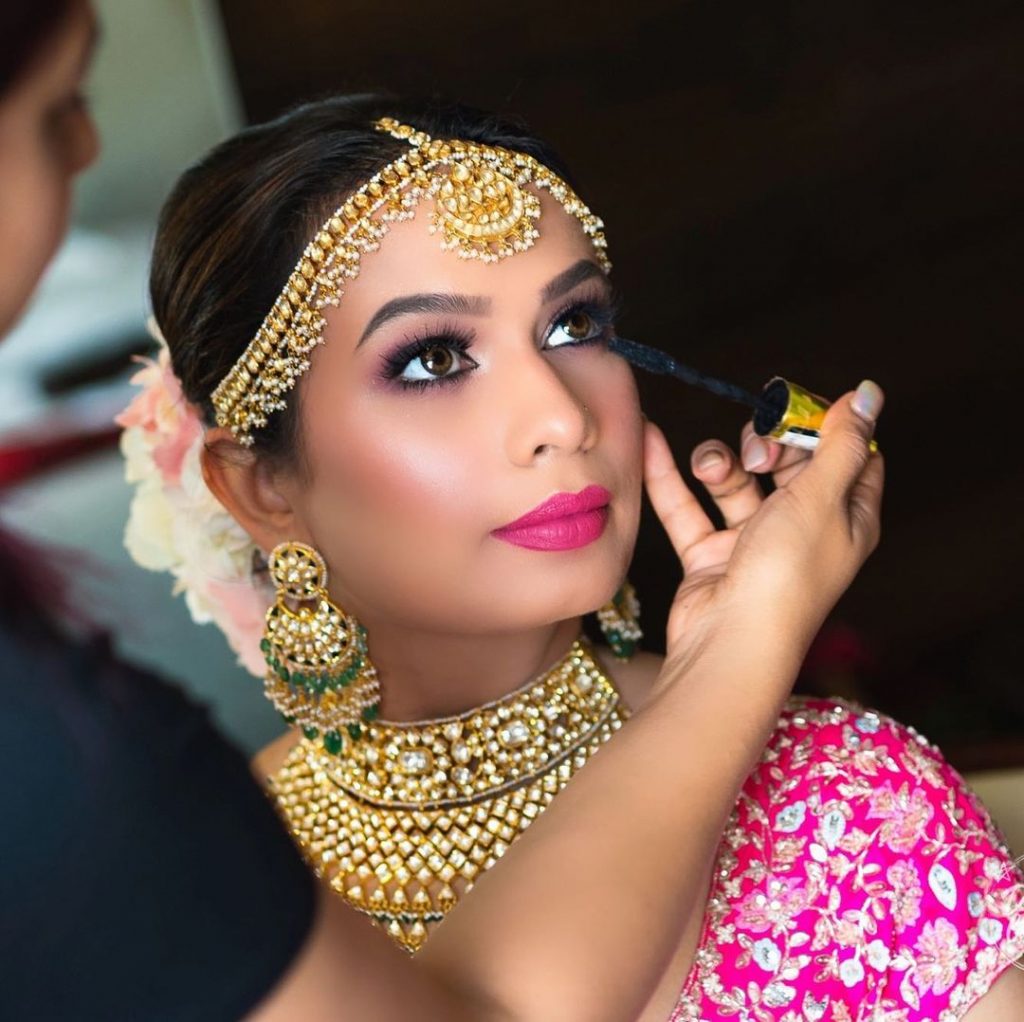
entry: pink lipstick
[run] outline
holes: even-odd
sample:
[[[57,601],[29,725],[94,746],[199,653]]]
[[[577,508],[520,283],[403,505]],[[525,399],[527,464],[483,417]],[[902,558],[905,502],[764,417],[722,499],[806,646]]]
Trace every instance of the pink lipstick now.
[[[511,544],[538,551],[558,551],[574,549],[587,545],[600,537],[607,523],[610,492],[601,486],[591,485],[576,493],[558,493],[516,520],[492,531],[492,535]]]

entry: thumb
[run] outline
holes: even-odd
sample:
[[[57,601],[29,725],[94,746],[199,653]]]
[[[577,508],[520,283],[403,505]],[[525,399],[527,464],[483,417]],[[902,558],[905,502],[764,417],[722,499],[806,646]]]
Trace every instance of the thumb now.
[[[846,393],[830,407],[824,419],[820,432],[820,440],[808,470],[814,474],[826,476],[843,495],[847,495],[860,477],[870,457],[869,444],[873,437],[876,422],[884,403],[884,393],[876,383],[865,379],[854,392]]]

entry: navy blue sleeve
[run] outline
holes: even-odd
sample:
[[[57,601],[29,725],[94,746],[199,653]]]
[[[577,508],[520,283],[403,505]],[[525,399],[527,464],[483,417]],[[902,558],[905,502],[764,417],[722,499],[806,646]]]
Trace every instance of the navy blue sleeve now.
[[[173,687],[112,659],[103,643],[83,646],[57,641],[43,649],[0,631],[0,977],[0,1017],[13,1019],[148,1020],[225,1020],[241,1018],[269,992],[295,957],[309,933],[315,909],[315,882],[241,755],[221,738],[202,711]]]

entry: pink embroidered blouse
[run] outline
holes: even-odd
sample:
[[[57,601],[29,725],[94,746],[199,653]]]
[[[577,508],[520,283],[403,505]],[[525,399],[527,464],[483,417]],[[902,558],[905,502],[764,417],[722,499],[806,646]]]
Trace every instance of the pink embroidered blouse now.
[[[745,1022],[955,1022],[1024,951],[1024,881],[983,807],[934,747],[913,731],[881,715],[836,701],[794,699],[741,793],[721,844],[698,952],[670,1022],[729,1019]]]

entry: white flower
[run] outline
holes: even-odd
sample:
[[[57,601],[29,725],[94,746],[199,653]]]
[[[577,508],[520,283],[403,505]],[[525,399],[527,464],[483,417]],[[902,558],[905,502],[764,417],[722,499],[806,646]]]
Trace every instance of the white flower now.
[[[839,967],[839,976],[846,987],[851,988],[859,983],[864,979],[865,973],[863,966],[858,958],[854,958],[844,961]]]
[[[891,958],[890,950],[886,944],[880,939],[875,939],[868,944],[866,948],[866,954],[868,962],[872,968],[880,972],[884,972],[888,968]]]
[[[828,849],[834,850],[845,831],[847,822],[843,813],[838,809],[832,809],[822,818],[821,829],[822,841]]]
[[[775,829],[784,832],[789,833],[797,831],[803,823],[806,815],[807,803],[801,800],[784,807],[776,816]]]
[[[984,903],[984,899],[980,892],[973,891],[968,894],[967,901],[967,905],[969,913],[972,917],[976,918],[980,917],[983,911]]]
[[[134,560],[142,566],[152,571],[172,571],[177,563],[172,542],[175,523],[174,511],[166,499],[158,480],[150,477],[140,483],[132,500],[124,539],[127,550]]]
[[[772,940],[765,938],[757,941],[752,947],[752,957],[759,966],[766,971],[774,973],[777,969],[781,961],[781,953],[778,947]]]
[[[951,910],[955,908],[957,901],[957,888],[955,879],[951,871],[940,863],[936,862],[932,866],[929,872],[928,879],[929,886],[939,901],[946,909]]]

